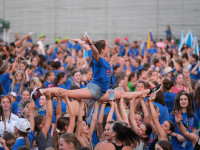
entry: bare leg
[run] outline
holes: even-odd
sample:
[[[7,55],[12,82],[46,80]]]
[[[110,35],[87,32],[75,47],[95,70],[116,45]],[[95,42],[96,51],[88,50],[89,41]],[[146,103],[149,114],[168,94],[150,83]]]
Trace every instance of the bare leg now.
[[[148,92],[148,90],[143,90],[145,91],[130,92],[116,91],[114,91],[115,99],[116,100],[120,100],[122,96],[124,99],[129,99],[130,100],[134,98],[132,97],[135,97],[142,96],[140,95]],[[105,94],[100,100],[101,101],[108,101],[109,99],[109,91],[111,90],[108,90]]]
[[[67,90],[62,88],[54,87],[56,88],[51,88],[41,89],[41,90],[44,95],[46,91],[48,91],[53,94],[60,92],[63,93],[63,92],[67,94],[68,96],[69,97],[75,99],[82,99],[80,98],[87,99],[91,99],[92,97],[92,96],[89,90],[86,88],[74,90]]]

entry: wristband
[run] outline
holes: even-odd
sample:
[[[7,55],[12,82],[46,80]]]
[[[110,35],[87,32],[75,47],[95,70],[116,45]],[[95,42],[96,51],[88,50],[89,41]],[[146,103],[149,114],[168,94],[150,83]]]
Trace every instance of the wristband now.
[[[94,44],[92,43],[87,44],[90,45],[90,46]]]

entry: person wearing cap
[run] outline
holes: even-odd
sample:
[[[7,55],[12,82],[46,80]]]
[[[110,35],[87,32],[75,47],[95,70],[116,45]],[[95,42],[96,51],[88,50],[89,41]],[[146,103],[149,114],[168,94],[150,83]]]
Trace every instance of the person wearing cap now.
[[[40,40],[36,43],[40,46],[39,47],[38,53],[44,55],[45,55],[44,42],[44,41],[46,37],[44,34],[41,34],[40,36]]]
[[[29,104],[30,116],[30,123],[27,119],[21,118],[16,122],[15,127],[15,134],[17,137],[17,139],[14,145],[13,146],[13,150],[18,150],[19,147],[23,146],[27,146],[31,148],[32,148],[32,146],[34,138],[34,129],[35,125],[34,118],[34,114],[35,106],[34,101],[31,101],[30,106]]]
[[[7,95],[9,96],[11,100],[11,104],[15,102],[17,99],[17,94],[15,92],[11,92]]]

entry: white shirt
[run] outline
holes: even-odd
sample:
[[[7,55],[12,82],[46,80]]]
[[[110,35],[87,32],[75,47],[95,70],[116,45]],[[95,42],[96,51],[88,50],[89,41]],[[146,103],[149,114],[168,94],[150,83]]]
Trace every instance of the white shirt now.
[[[38,53],[41,54],[41,49],[44,56],[45,54],[44,45],[42,41],[38,41],[37,43],[39,46],[39,48]]]

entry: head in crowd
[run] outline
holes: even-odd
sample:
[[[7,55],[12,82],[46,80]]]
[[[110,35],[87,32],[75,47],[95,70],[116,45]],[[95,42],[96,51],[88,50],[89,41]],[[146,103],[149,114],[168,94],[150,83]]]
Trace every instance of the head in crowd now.
[[[38,65],[40,60],[38,56],[33,56],[31,59],[31,64],[35,66],[36,68]]]
[[[81,148],[81,144],[77,138],[73,133],[64,133],[66,134],[62,134],[60,137],[59,144],[59,149],[62,150],[79,150]]]
[[[80,83],[81,81],[81,72],[80,71],[75,69],[75,70],[72,71],[72,78],[73,78],[75,83]]]
[[[23,137],[25,140],[25,145],[29,147],[30,147],[30,142],[27,136],[28,136],[29,132],[31,131],[31,127],[30,123],[27,119],[21,118],[16,122],[14,130],[16,136],[19,137]]]
[[[28,100],[30,99],[31,94],[29,89],[27,88],[23,89],[23,91],[21,93],[22,103],[23,103]]]
[[[4,74],[9,72],[10,68],[10,65],[6,63],[4,64],[0,67],[0,75]]]
[[[111,125],[115,122],[113,121],[108,121],[105,126],[104,131],[104,136],[105,140],[109,141],[107,142],[112,142],[112,139],[113,141],[111,134],[110,136],[109,132]]]
[[[6,132],[5,134],[4,132],[3,138],[6,142],[6,146],[7,146],[9,150],[12,150],[13,148],[14,143],[15,144],[16,139],[14,135],[10,132]]]
[[[185,92],[181,92],[177,93],[175,100],[174,107],[174,111],[177,110],[179,110],[183,112],[184,110],[184,113],[187,113],[189,117],[194,117],[194,113],[193,102],[192,98],[190,94]]]
[[[59,72],[56,76],[53,82],[53,83],[56,87],[58,84],[62,84],[66,82],[66,76],[64,72]]]
[[[48,71],[45,75],[45,81],[48,81],[49,83],[53,82],[54,78],[55,80],[55,75],[53,71]]]
[[[38,77],[33,77],[30,81],[30,88],[33,89],[35,88],[33,87],[40,87],[41,88],[42,87],[42,83]]]
[[[26,67],[28,63],[25,61],[21,61],[20,66],[20,70],[24,72],[25,72]]]
[[[115,141],[119,141],[124,143],[129,146],[134,145],[134,148],[140,140],[140,139],[139,135],[134,132],[136,131],[134,131],[129,127],[128,127],[121,122],[116,122],[111,125],[109,133],[112,137],[114,141],[115,143]]]
[[[183,74],[177,74],[175,78],[176,84],[182,86],[183,86],[184,78]]]
[[[163,80],[163,90],[164,94],[166,92],[172,92],[173,91],[174,83],[173,81],[166,78]]]
[[[96,41],[94,44],[98,51],[100,55],[104,56],[103,57],[107,56],[109,48],[108,49],[108,45],[107,41],[103,40],[98,40],[100,41]],[[89,64],[91,66],[92,65],[93,57],[92,57]]]
[[[17,99],[17,94],[14,92],[10,92],[8,95],[11,100],[11,103],[14,103]]]
[[[155,146],[155,149],[158,150],[173,150],[173,148],[170,142],[165,140],[160,140],[162,141],[158,141]]]
[[[23,89],[25,80],[25,74],[20,70],[18,70],[15,74],[13,79],[11,87],[11,91],[16,90],[18,90],[14,88],[16,84],[20,84],[19,89],[20,89],[19,93],[20,91],[20,94]]]
[[[11,100],[9,96],[2,96],[0,99],[0,103],[2,107],[4,112],[9,111],[11,111]]]
[[[145,89],[146,89],[146,83],[143,81],[138,81],[136,85],[136,91],[141,91]]]

